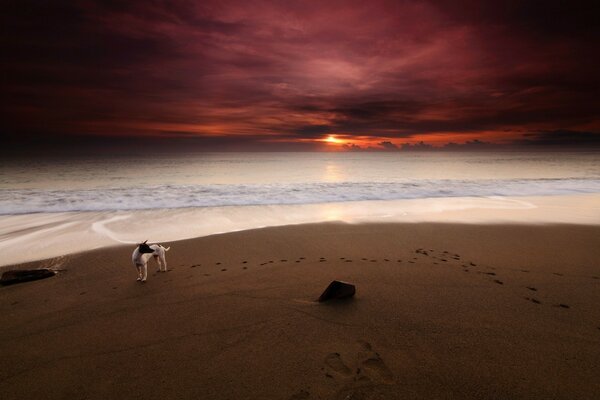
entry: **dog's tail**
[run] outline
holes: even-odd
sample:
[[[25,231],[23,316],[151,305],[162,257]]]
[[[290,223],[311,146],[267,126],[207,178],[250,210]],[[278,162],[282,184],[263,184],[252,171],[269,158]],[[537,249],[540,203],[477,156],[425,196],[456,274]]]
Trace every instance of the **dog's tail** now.
[[[161,245],[161,246],[165,251],[169,251],[170,250],[170,246],[166,248],[165,247]]]

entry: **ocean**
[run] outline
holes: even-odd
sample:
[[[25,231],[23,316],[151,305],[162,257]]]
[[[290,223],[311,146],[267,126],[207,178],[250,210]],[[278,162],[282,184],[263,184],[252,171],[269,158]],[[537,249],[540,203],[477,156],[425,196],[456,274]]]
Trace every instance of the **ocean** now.
[[[528,198],[558,197],[562,199],[584,196],[585,207],[567,206],[566,200],[554,201],[550,213],[529,211],[534,221],[595,223],[600,219],[600,206],[595,195],[600,193],[600,155],[596,152],[549,153],[545,152],[388,152],[347,152],[343,153],[221,153],[169,154],[123,157],[86,157],[63,159],[3,160],[0,170],[0,250],[4,256],[0,265],[37,259],[121,243],[133,244],[146,239],[162,242],[239,230],[290,224],[338,221],[351,223],[366,222],[441,221],[444,212],[467,212],[453,214],[454,222],[468,222],[474,214],[493,219],[503,216],[496,210],[533,210],[540,207]],[[511,220],[518,221],[526,215],[520,214]],[[477,210],[488,210],[485,214],[477,214]]]
[[[417,153],[212,153],[178,154],[144,157],[94,158],[62,160],[46,160],[8,163],[0,170],[0,215],[85,211],[137,210],[260,205],[313,204],[339,202],[455,197],[514,196],[537,196],[594,193],[600,193],[600,156],[596,153],[445,153],[438,152]]]

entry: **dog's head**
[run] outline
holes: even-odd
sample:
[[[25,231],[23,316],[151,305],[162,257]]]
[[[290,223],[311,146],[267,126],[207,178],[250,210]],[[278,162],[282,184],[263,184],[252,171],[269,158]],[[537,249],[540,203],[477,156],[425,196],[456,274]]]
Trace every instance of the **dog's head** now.
[[[155,251],[147,244],[147,240],[138,245],[139,252],[143,254],[146,253],[152,253]]]

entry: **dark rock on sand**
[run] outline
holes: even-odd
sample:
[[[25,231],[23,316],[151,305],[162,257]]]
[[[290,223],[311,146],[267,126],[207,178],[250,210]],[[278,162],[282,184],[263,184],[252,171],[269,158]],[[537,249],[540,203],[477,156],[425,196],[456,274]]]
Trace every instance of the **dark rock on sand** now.
[[[334,280],[329,285],[321,295],[317,301],[322,302],[327,301],[333,299],[339,299],[346,298],[354,296],[356,290],[354,285],[346,282]]]
[[[10,285],[25,282],[48,278],[55,275],[55,271],[47,269],[36,269],[34,270],[13,270],[4,272],[0,280],[0,285]]]

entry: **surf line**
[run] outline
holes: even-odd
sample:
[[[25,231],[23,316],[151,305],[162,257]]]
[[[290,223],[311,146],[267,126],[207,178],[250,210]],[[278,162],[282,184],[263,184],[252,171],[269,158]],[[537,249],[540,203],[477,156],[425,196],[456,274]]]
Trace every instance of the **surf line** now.
[[[516,199],[512,197],[494,196],[488,196],[488,199],[496,200],[504,204],[497,208],[516,209],[532,209],[539,207],[530,202]],[[496,207],[491,207],[494,208]]]
[[[117,221],[131,218],[131,215],[125,215],[121,216],[116,216],[103,220],[92,223],[92,230],[97,233],[101,235],[105,236],[117,242],[125,244],[135,244],[135,241],[126,241],[119,239],[113,231],[106,227],[106,224]]]

